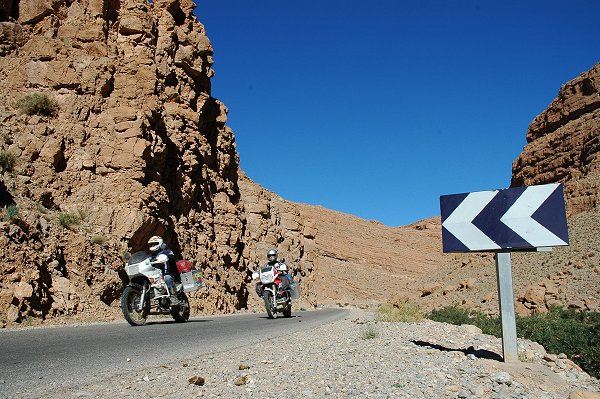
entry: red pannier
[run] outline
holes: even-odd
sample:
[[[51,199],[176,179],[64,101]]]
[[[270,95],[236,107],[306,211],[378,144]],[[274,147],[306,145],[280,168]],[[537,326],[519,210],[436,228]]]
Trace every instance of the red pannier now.
[[[180,260],[178,261],[177,262],[177,268],[180,274],[181,273],[186,273],[191,272],[194,268],[194,267],[191,261],[187,260]]]

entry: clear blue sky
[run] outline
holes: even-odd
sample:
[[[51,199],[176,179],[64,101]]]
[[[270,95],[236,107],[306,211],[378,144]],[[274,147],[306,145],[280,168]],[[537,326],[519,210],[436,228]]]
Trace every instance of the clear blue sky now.
[[[600,62],[600,0],[441,1],[342,0],[197,0],[196,12],[213,45],[216,76],[212,80],[212,95],[229,106],[228,125],[234,130],[242,168],[251,179],[288,200],[317,205],[397,227],[440,214],[439,195],[506,188],[510,186],[511,166],[526,144],[525,136],[528,125],[556,96],[560,86]]]

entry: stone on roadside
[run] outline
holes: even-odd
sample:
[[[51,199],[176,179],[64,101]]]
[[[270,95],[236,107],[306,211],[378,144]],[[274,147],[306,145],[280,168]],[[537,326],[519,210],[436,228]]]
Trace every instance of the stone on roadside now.
[[[200,376],[194,376],[190,378],[189,379],[188,381],[191,385],[202,386],[205,384],[205,378]]]
[[[512,378],[509,373],[505,372],[498,372],[498,373],[491,375],[490,379],[494,382],[498,383],[499,384],[504,384],[510,386],[512,383]]]
[[[234,382],[235,385],[237,386],[241,386],[246,384],[247,382],[247,376],[245,375],[238,377]]]

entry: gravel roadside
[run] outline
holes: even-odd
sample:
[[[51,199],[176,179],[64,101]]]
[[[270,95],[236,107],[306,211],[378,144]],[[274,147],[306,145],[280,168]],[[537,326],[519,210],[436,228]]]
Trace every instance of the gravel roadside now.
[[[357,309],[351,311],[348,317],[328,325],[224,352],[213,353],[202,358],[188,359],[179,362],[115,377],[74,389],[49,392],[37,397],[52,398],[199,398],[329,398],[346,397],[369,398],[483,398],[600,399],[600,383],[563,356],[547,354],[541,345],[518,339],[519,352],[524,361],[516,364],[506,364],[498,360],[502,352],[501,340],[481,333],[475,326],[455,326],[426,320],[419,323],[386,323],[373,321],[373,313]]]

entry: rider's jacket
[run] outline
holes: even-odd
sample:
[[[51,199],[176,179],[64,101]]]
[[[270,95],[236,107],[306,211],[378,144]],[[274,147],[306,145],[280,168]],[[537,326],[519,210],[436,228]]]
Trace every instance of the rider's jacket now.
[[[166,263],[158,262],[160,263],[153,263],[154,267],[161,269],[163,275],[169,274],[175,277],[179,275],[176,264],[175,260],[175,256],[172,250],[166,248],[153,255],[152,256],[151,262],[154,262],[158,256],[162,254],[168,256],[168,262]]]
[[[271,262],[268,262],[265,266],[265,267],[269,266],[273,266],[279,271],[281,271],[282,266],[285,266],[285,269],[287,269],[287,265],[283,262],[275,261]],[[287,270],[283,270],[283,273],[287,273]]]
[[[269,262],[264,266],[274,266],[280,274],[283,277],[287,278],[287,281],[283,280],[282,279],[282,284],[281,288],[286,288],[290,285],[288,284],[293,281],[293,277],[289,272],[289,270],[287,266],[284,262],[276,261],[272,261],[274,262]]]

